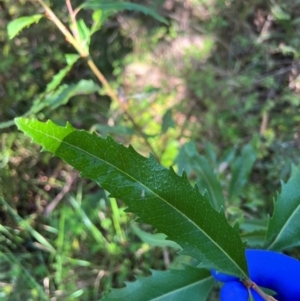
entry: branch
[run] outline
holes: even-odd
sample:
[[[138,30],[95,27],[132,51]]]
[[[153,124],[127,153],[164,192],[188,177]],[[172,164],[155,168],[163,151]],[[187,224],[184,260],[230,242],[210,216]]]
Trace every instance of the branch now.
[[[72,44],[73,46],[78,52],[81,56],[82,57],[86,57],[90,54],[84,51],[84,50],[67,28],[57,17],[53,11],[50,8],[43,0],[37,0],[45,10],[46,14],[50,20],[54,23],[63,34],[66,38],[68,42]]]
[[[71,2],[70,0],[66,0],[66,3],[70,16],[73,27],[72,29],[72,27],[70,28],[76,40],[78,40],[79,36],[79,33],[77,24],[76,19],[76,15],[75,15],[72,7]]]
[[[87,50],[84,50],[75,38],[66,27],[58,18],[55,14],[46,3],[42,0],[37,0],[44,8],[46,13],[49,18],[58,28],[63,34],[68,42],[73,45],[73,46],[78,52],[82,57],[87,59],[87,63],[90,68],[94,74],[106,90],[107,95],[114,101],[118,103],[123,112],[127,117],[132,124],[134,128],[139,134],[143,139],[145,143],[156,159],[159,161],[159,157],[148,140],[147,136],[140,127],[135,121],[133,117],[128,110],[126,103],[122,102],[105,77],[95,64]],[[75,19],[75,13],[72,8],[70,9],[70,4],[68,5],[69,0],[67,3],[70,12]]]

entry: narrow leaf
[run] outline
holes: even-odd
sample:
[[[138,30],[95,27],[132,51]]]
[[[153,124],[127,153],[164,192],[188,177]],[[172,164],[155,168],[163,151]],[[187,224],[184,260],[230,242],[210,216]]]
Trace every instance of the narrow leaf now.
[[[57,90],[52,94],[45,98],[42,102],[39,101],[33,105],[33,112],[39,111],[45,107],[49,107],[52,109],[54,109],[58,107],[67,103],[68,103],[69,99],[77,95],[86,95],[91,94],[97,92],[100,88],[98,85],[91,80],[85,80],[83,79],[78,82],[79,83],[67,85],[61,85],[58,90]]]
[[[93,35],[96,31],[100,30],[107,17],[107,14],[103,13],[102,10],[95,10],[92,15],[93,23],[91,29],[91,35]]]
[[[87,8],[95,10],[99,10],[111,12],[115,12],[125,10],[130,10],[139,11],[147,15],[149,15],[155,19],[163,23],[168,24],[168,21],[153,10],[145,6],[133,3],[128,2],[106,1],[107,2],[96,0],[92,0],[84,3],[79,7],[82,8]]]
[[[38,14],[34,15],[25,17],[21,17],[12,21],[8,24],[7,29],[9,39],[13,39],[16,35],[26,27],[27,27],[33,24],[33,23],[37,23],[43,16],[42,14]]]
[[[220,210],[221,208],[225,206],[225,203],[222,191],[222,188],[208,160],[204,156],[200,156],[196,150],[196,146],[194,142],[189,142],[183,146],[182,151],[186,159],[185,163],[189,166],[185,166],[190,172],[193,171],[197,174],[197,182],[202,192],[207,191],[211,203],[216,210]]]
[[[66,56],[67,66],[59,71],[56,75],[54,75],[52,80],[51,81],[47,86],[46,91],[47,92],[51,91],[57,88],[60,84],[64,78],[69,72],[72,68],[75,63],[79,58],[80,56],[76,54],[66,54]]]
[[[170,128],[175,128],[175,124],[172,113],[172,109],[168,109],[165,114],[164,113],[162,125],[161,132],[163,134]]]
[[[83,19],[79,19],[76,23],[76,29],[78,29],[78,36],[76,36],[76,38],[82,49],[83,48],[88,54],[89,48],[91,35],[91,31],[90,28],[88,28]],[[70,26],[72,29],[73,30],[75,29],[74,26],[73,22]]]
[[[247,246],[253,248],[263,248],[266,232],[265,230],[258,230],[254,231],[246,233],[242,233],[241,236],[243,239],[247,241]]]
[[[252,145],[251,144],[247,144],[242,150],[241,154],[242,155],[235,159],[231,165],[232,171],[232,179],[231,179],[228,191],[228,199],[231,200],[235,197],[239,196],[239,195],[242,191],[243,188],[247,182],[254,163],[256,159],[256,152]]]
[[[78,83],[74,84],[66,85],[59,85],[59,82],[57,88],[56,85],[58,83],[53,83],[52,89],[53,88],[57,89],[53,92],[51,91],[38,95],[36,99],[33,100],[32,105],[28,111],[23,114],[23,118],[29,116],[33,114],[35,115],[39,112],[46,108],[53,110],[57,108],[62,105],[67,104],[69,100],[73,97],[77,95],[88,95],[96,92],[100,90],[100,87],[96,83],[91,80],[82,79]],[[16,121],[13,120],[1,123],[0,124],[0,129],[8,127],[14,125]]]
[[[214,282],[209,271],[186,265],[184,269],[180,270],[156,271],[152,270],[152,276],[139,278],[134,282],[126,283],[127,287],[120,289],[114,289],[108,294],[101,299],[101,301],[148,301],[152,300],[169,301],[195,300],[200,301],[206,301],[209,293],[212,288]]]
[[[247,278],[247,268],[245,256],[245,244],[241,241],[237,227],[232,228],[227,222],[224,213],[215,211],[211,206],[207,198],[201,195],[197,187],[193,187],[189,184],[186,174],[179,176],[172,169],[168,170],[156,162],[153,156],[146,158],[140,155],[130,146],[128,148],[115,142],[110,136],[104,139],[96,135],[74,129],[69,123],[63,128],[50,121],[43,123],[36,120],[30,120],[18,117],[15,121],[18,127],[35,141],[43,146],[43,150],[47,150],[60,157],[80,171],[82,176],[94,180],[115,197],[123,200],[128,206],[127,210],[138,215],[140,220],[153,225],[158,231],[167,235],[169,240],[177,242],[183,249],[183,254],[189,255],[200,260],[203,267],[213,268],[217,270],[243,278]]]
[[[282,190],[275,204],[273,216],[269,220],[266,238],[266,245],[270,249],[277,250],[281,250],[286,249],[291,247],[300,246],[300,242],[299,238],[300,232],[300,222],[299,224],[300,216],[300,166],[296,167],[292,165],[292,173],[290,178],[287,183],[282,183]]]

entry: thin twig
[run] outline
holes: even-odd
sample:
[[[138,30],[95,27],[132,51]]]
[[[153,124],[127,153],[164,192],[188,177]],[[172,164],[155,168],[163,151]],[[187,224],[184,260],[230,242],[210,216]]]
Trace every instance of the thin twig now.
[[[126,104],[121,101],[105,77],[102,73],[98,68],[90,56],[87,50],[82,48],[80,44],[74,37],[66,27],[57,17],[47,4],[42,0],[36,0],[41,4],[45,10],[47,15],[64,35],[69,43],[71,43],[73,46],[83,58],[87,58],[87,63],[92,71],[103,86],[108,96],[120,106],[123,112],[127,117],[132,124],[134,128],[140,135],[143,139],[145,143],[152,153],[159,162],[159,157],[148,140],[147,136],[142,130],[140,126],[136,123],[134,118],[129,112]],[[73,12],[74,18],[76,13]]]
[[[52,201],[52,202],[48,204],[44,210],[43,214],[46,216],[49,216],[54,210],[58,204],[63,198],[70,190],[73,182],[75,180],[76,176],[75,174],[71,174],[71,176],[68,176],[66,180],[65,186],[63,188]]]
[[[72,29],[72,27],[70,28],[76,40],[78,40],[79,36],[79,33],[77,24],[75,15],[72,7],[71,2],[70,0],[66,0],[66,5],[68,9],[70,16],[73,27]]]
[[[54,13],[49,7],[49,6],[45,4],[43,0],[37,0],[43,7],[48,17],[58,28],[63,34],[66,38],[68,42],[72,44],[73,46],[78,52],[81,56],[82,57],[86,57],[90,54],[89,53],[85,51],[73,36],[67,28],[58,18]]]
[[[145,142],[148,147],[156,159],[159,161],[159,158],[152,146],[149,142],[147,137],[140,127],[135,121],[133,117],[129,112],[127,109],[127,104],[121,101],[121,100],[117,95],[101,72],[97,67],[91,58],[92,57],[87,57],[87,62],[90,68],[98,79],[102,84],[105,87],[107,95],[110,96],[113,101],[117,102],[123,111],[134,127],[137,132],[141,135]]]

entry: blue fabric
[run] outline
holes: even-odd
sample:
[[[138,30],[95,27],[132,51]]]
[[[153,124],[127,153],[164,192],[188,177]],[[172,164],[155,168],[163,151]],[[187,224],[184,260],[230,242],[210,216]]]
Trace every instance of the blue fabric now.
[[[277,294],[275,298],[280,301],[300,301],[300,261],[283,254],[271,251],[261,250],[246,250],[246,255],[250,279],[258,285],[275,291]],[[222,288],[220,294],[221,301],[247,301],[249,296],[247,288],[235,277],[213,271],[212,274],[217,281],[225,282]],[[251,290],[254,301],[264,301],[261,297]]]

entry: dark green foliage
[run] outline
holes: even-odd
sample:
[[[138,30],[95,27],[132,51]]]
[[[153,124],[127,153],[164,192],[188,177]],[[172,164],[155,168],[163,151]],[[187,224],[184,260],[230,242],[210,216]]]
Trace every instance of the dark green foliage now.
[[[222,211],[219,213],[213,209],[206,198],[200,194],[197,187],[191,187],[187,180],[186,173],[181,177],[177,176],[172,169],[168,170],[159,165],[152,156],[148,159],[137,154],[132,147],[127,148],[114,142],[112,138],[108,137],[104,139],[82,131],[77,131],[69,124],[65,127],[59,127],[49,121],[45,124],[38,121],[18,118],[16,122],[17,126],[36,142],[42,145],[43,149],[51,152],[73,166],[81,172],[81,176],[92,179],[111,193],[111,197],[121,198],[128,206],[127,210],[138,215],[142,221],[152,224],[158,231],[166,234],[170,240],[177,242],[183,249],[183,253],[198,259],[203,267],[212,268],[235,275],[241,278],[247,278],[247,269],[244,252],[245,246],[239,238],[238,229],[229,226]]]
[[[123,202],[110,197],[95,182],[79,177],[71,167],[48,153],[39,153],[39,148],[14,127],[14,118],[20,116],[42,120],[52,119],[56,124],[65,125],[67,120],[76,127],[105,136],[109,134],[117,141],[125,145],[132,144],[137,151],[148,157],[149,150],[145,137],[163,167],[156,168],[172,178],[179,180],[185,170],[192,187],[196,183],[204,197],[192,190],[206,206],[210,203],[217,211],[223,210],[229,224],[240,227],[238,240],[245,241],[247,247],[281,249],[299,259],[297,231],[298,224],[299,132],[299,4],[296,0],[266,2],[258,0],[244,1],[182,1],[178,0],[130,1],[70,1],[75,11],[78,6],[75,25],[65,1],[51,0],[51,8],[64,25],[77,35],[80,46],[94,61],[135,121],[137,128],[116,102],[109,97],[93,71],[88,68],[87,59],[80,56],[43,10],[38,1],[0,0],[0,181],[0,278],[1,285],[0,300],[97,300],[112,287],[121,288],[124,282],[139,280],[118,291],[108,294],[106,298],[128,294],[140,284],[158,286],[156,279],[178,275],[179,286],[182,273],[188,273],[187,282],[207,272],[197,268],[199,260],[175,253],[181,248],[162,233],[154,233],[153,227],[142,223],[132,227],[133,214],[124,212]],[[194,292],[201,289],[204,301],[211,286],[211,279],[206,277],[206,289],[196,285]],[[213,301],[220,300],[216,285],[207,300]],[[171,165],[180,177],[168,171]],[[147,194],[140,187],[137,196]],[[158,187],[163,191],[163,180]],[[201,257],[197,248],[197,259]]]
[[[115,290],[100,300],[107,301],[129,301],[152,300],[156,298],[163,300],[170,300],[170,298],[175,301],[180,301],[186,299],[187,295],[192,300],[206,301],[214,282],[209,271],[190,266],[186,266],[182,269],[178,270],[170,270],[165,272],[153,271],[151,277],[147,278],[138,278],[134,283],[126,283],[126,288]]]

